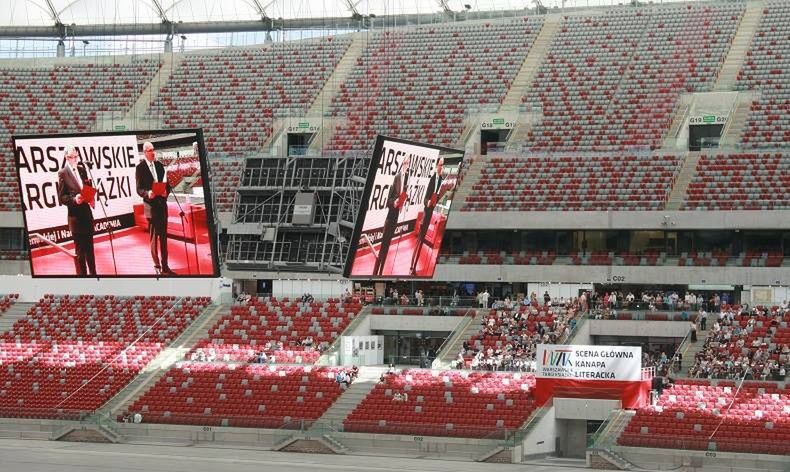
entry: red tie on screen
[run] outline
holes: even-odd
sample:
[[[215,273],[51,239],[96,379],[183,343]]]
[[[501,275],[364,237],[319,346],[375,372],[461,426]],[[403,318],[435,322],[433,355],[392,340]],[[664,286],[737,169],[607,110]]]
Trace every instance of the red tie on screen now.
[[[401,192],[396,202],[395,207],[398,209],[402,208],[407,196],[405,191]]]
[[[89,185],[83,185],[81,192],[81,196],[83,201],[89,204],[91,208],[95,208],[95,196],[97,192],[95,188]]]

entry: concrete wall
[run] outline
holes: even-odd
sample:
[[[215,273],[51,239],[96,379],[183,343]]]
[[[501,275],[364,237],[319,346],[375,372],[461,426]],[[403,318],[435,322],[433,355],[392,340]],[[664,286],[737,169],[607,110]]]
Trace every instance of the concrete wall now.
[[[395,316],[373,315],[368,316],[370,325],[368,330],[426,331],[449,332],[454,331],[459,324],[467,318],[460,316],[424,316],[402,315]]]
[[[437,264],[434,280],[456,281],[460,282],[472,280],[482,282],[554,282],[577,283],[608,283],[614,281],[621,283],[636,284],[645,283],[673,285],[706,284],[731,285],[790,285],[790,268],[785,267],[771,268],[734,267],[627,266],[583,266],[561,265],[542,266],[532,265],[481,265]]]
[[[521,458],[528,458],[532,456],[537,456],[551,454],[555,452],[556,439],[560,434],[560,426],[556,420],[555,415],[555,407],[551,406],[534,426],[532,430],[521,443]]]
[[[498,446],[499,441],[494,440],[459,438],[407,435],[397,435],[337,432],[331,434],[332,439],[338,441],[351,451],[351,454],[399,457],[414,457],[450,460],[462,460],[471,461]]]
[[[175,278],[149,279],[142,278],[138,279],[53,279],[41,278],[35,279],[28,276],[18,276],[0,275],[0,286],[3,293],[20,293],[20,302],[37,302],[44,294],[69,295],[87,294],[124,296],[141,295],[210,296],[215,300],[220,299],[221,294],[229,293],[230,287],[220,288],[220,279],[206,278],[195,278],[183,279]]]
[[[571,340],[569,344],[582,345],[589,345],[593,344],[592,339],[590,333],[590,321],[589,319],[582,322],[581,326],[578,327]]]
[[[693,229],[708,230],[712,228],[743,229],[790,229],[790,211],[784,210],[762,211],[741,211],[542,211],[490,212],[451,212],[447,224],[447,229],[458,230],[522,229],[537,230],[542,229],[561,230],[565,229],[594,230],[623,229]]]
[[[560,437],[560,442],[558,454],[562,457],[579,458],[584,458],[587,446],[586,442],[587,420],[566,420],[557,420]]]
[[[20,228],[24,227],[23,213],[20,211],[0,211],[0,227],[13,228]]]
[[[587,399],[565,398],[554,398],[555,418],[563,420],[606,420],[610,415],[613,409],[621,409],[621,402],[617,400]]]
[[[703,470],[707,472],[730,472],[734,471],[743,472],[787,472],[790,468],[790,457],[777,455],[753,454],[748,454],[732,452],[659,449],[622,447],[614,447],[615,452],[627,460],[646,470]]]
[[[279,298],[285,297],[294,298],[299,298],[306,293],[309,293],[317,299],[338,298],[342,297],[346,290],[351,291],[352,286],[349,280],[345,279],[334,279],[316,278],[315,274],[311,277],[307,277],[303,279],[290,278],[286,279],[274,279],[272,285],[272,295]]]
[[[0,261],[0,275],[7,275],[12,276],[25,275],[30,276],[30,263],[26,258],[25,260],[13,261]]]
[[[615,336],[642,337],[659,336],[683,338],[689,333],[689,322],[663,321],[643,321],[621,320],[600,320],[590,319],[585,324],[589,326],[589,335],[594,336],[600,335]],[[574,338],[574,344],[582,344],[578,342]]]

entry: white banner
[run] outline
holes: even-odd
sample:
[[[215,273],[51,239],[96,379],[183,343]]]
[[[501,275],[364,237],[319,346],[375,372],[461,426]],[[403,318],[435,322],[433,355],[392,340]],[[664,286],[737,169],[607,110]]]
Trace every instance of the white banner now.
[[[65,225],[67,221],[67,208],[59,203],[57,191],[58,172],[64,165],[64,151],[69,147],[75,147],[80,155],[79,160],[84,163],[97,190],[97,206],[94,212],[95,219],[109,217],[115,217],[132,212],[133,204],[141,201],[135,190],[135,168],[139,160],[136,135],[132,134],[111,136],[87,136],[20,139],[16,140],[22,200],[29,234]],[[99,204],[104,206],[103,212]]]
[[[410,161],[407,182],[407,197],[397,222],[402,223],[416,220],[418,213],[424,209],[423,199],[429,182],[436,169],[436,165],[439,157],[439,149],[432,148],[384,140],[378,167],[375,174],[375,178],[362,230],[363,234],[383,226],[388,212],[386,202],[389,190],[404,161],[409,157]]]
[[[641,381],[641,347],[604,346],[539,344],[536,358],[537,378],[546,378],[584,380]]]

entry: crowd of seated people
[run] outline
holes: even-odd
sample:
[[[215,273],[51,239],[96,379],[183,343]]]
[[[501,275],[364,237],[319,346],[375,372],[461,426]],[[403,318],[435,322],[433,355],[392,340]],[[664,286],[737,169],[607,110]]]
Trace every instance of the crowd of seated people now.
[[[359,370],[358,366],[354,365],[349,369],[342,369],[337,371],[335,378],[336,383],[340,385],[342,389],[347,389],[357,378],[359,374]]]
[[[625,291],[619,289],[600,293],[592,292],[590,307],[598,310],[617,309],[645,309],[653,311],[685,311],[692,310],[697,311],[701,310],[713,312],[719,312],[722,305],[727,306],[733,302],[732,295],[725,292],[708,295],[693,292],[679,293],[675,290],[661,291],[644,291],[635,295],[633,291]]]
[[[682,369],[682,353],[676,348],[679,346],[664,346],[660,349],[651,349],[643,347],[642,354],[642,367],[647,368],[651,367],[655,368],[656,377],[665,376],[678,372]]]
[[[790,312],[785,304],[770,309],[763,307],[748,308],[729,306],[720,312],[710,328],[709,336],[705,339],[703,348],[697,353],[694,364],[689,370],[689,377],[729,379],[783,380],[790,365],[790,331],[787,324],[790,319]]]
[[[530,297],[519,297],[514,301],[509,298],[495,301],[491,310],[482,320],[480,333],[464,343],[455,363],[456,368],[468,367],[478,370],[531,372],[535,370],[535,358],[538,343],[556,344],[566,340],[575,326],[577,315],[585,304],[580,297],[552,300],[548,295],[540,301],[534,292]]]

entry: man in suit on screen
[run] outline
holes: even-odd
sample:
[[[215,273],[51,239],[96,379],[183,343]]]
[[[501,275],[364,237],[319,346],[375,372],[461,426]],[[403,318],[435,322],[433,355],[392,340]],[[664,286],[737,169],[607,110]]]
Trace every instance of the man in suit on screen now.
[[[405,202],[408,185],[408,172],[410,165],[410,158],[406,157],[397,172],[390,187],[386,201],[386,206],[388,210],[385,220],[382,233],[383,233],[378,256],[373,271],[373,275],[382,275],[390,245],[397,227],[400,212]]]
[[[168,211],[167,198],[172,189],[167,182],[167,174],[163,164],[156,159],[156,155],[153,144],[146,141],[143,146],[144,159],[140,161],[136,168],[136,189],[139,196],[144,200],[144,214],[148,221],[149,227],[149,237],[151,253],[156,273],[166,275],[177,275],[168,267],[167,228]]]
[[[65,151],[65,165],[58,172],[58,195],[60,203],[67,207],[68,221],[68,226],[73,238],[75,250],[75,256],[74,261],[77,275],[96,275],[96,270],[94,248],[94,219],[92,211],[93,196],[88,197],[84,189],[93,187],[83,162],[78,162],[78,153],[75,148],[71,147]]]
[[[424,197],[424,208],[423,215],[415,244],[415,249],[412,257],[410,269],[410,275],[417,275],[417,267],[420,257],[420,253],[426,238],[427,232],[429,228],[434,210],[441,197],[441,190],[444,179],[442,178],[443,162],[443,158],[439,157],[434,174],[429,181]]]

